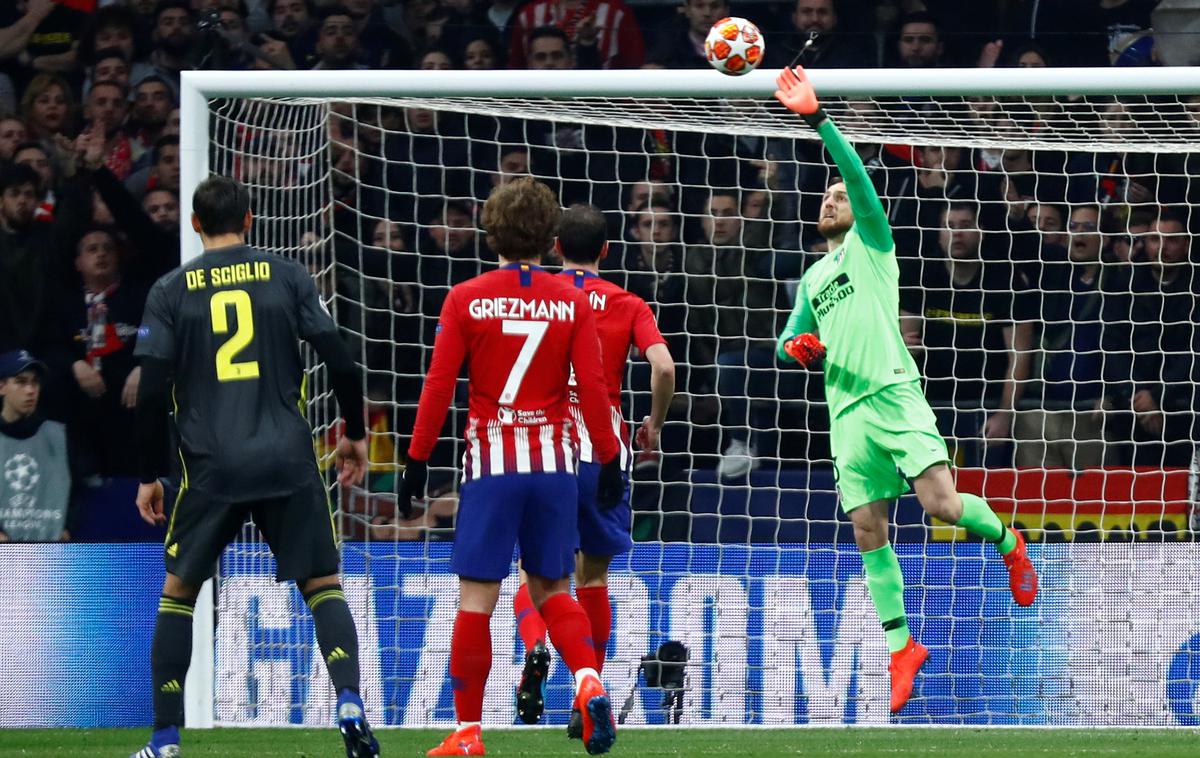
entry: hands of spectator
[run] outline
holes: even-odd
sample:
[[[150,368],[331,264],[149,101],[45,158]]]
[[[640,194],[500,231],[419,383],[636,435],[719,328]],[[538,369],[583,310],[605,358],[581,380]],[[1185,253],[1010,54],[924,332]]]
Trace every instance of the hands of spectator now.
[[[1002,440],[1011,439],[1012,415],[1012,411],[1006,410],[1000,410],[988,417],[981,431],[984,438],[990,440]]]
[[[592,47],[597,44],[599,30],[596,21],[596,16],[594,12],[581,19],[577,24],[575,30],[575,39],[574,41],[577,46]]]
[[[89,397],[98,398],[104,395],[107,390],[104,380],[100,373],[84,360],[78,360],[71,366],[76,381],[82,391]]]
[[[983,68],[988,68],[995,67],[1002,53],[1003,47],[1003,40],[997,39],[985,44],[982,49],[979,56],[977,66]]]
[[[62,176],[68,178],[76,175],[79,161],[79,153],[70,139],[61,134],[54,134],[52,139],[59,161]]]
[[[11,541],[8,535],[2,531],[0,531],[0,543],[6,543]]]
[[[75,141],[74,148],[86,169],[92,171],[99,169],[104,162],[104,149],[106,141],[103,124],[98,121],[89,128],[83,131]]]
[[[137,393],[140,380],[140,365],[131,371],[126,380],[122,391],[121,400],[122,406],[131,410],[136,407]]]
[[[1127,184],[1126,193],[1126,201],[1131,204],[1143,204],[1153,202],[1153,193],[1144,185],[1138,182],[1130,180]]]
[[[151,526],[165,525],[167,520],[164,511],[164,496],[162,482],[157,481],[150,483],[140,483],[136,499],[136,504],[142,519]]]
[[[1140,390],[1132,397],[1132,406],[1137,418],[1138,424],[1153,435],[1161,435],[1164,425],[1164,420],[1162,412],[1150,391],[1146,390]]]
[[[69,530],[64,529],[59,536],[58,541],[61,542],[68,542],[72,539]]]
[[[338,441],[335,453],[336,466],[339,472],[338,477],[338,483],[342,486],[360,485],[365,475],[368,463],[368,458],[366,438],[358,440],[351,440],[342,436]]]
[[[645,451],[652,451],[658,449],[661,427],[656,427],[651,421],[651,417],[648,415],[643,418],[641,425],[635,435],[635,441],[639,449]]]
[[[51,13],[57,4],[55,0],[27,0],[26,7],[26,15],[39,19],[43,19]]]

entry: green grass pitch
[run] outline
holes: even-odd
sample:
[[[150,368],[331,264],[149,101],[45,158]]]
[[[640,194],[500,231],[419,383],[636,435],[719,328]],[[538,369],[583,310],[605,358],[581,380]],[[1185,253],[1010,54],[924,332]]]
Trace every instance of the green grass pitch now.
[[[826,729],[808,728],[787,730],[759,730],[633,729],[621,731],[612,756],[893,756],[928,755],[973,758],[1028,756],[1108,756],[1161,758],[1200,755],[1200,732],[1193,730],[1147,730],[922,729]],[[339,758],[344,755],[335,730],[265,729],[220,729],[186,733],[184,745],[184,758]],[[48,758],[126,758],[142,745],[148,730],[0,730],[0,757],[41,756]],[[568,742],[560,729],[489,730],[485,735],[489,756],[584,756],[580,742]],[[382,730],[379,734],[383,758],[419,756],[445,736],[445,732],[425,730]]]

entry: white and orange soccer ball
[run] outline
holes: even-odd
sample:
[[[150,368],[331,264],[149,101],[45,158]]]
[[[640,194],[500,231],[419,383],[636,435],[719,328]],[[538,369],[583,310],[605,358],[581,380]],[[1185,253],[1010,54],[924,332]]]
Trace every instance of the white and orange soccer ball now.
[[[765,49],[765,43],[757,26],[748,20],[737,17],[726,17],[716,22],[709,31],[705,43],[705,51],[708,62],[717,70],[727,75],[740,76],[754,70],[762,60]]]

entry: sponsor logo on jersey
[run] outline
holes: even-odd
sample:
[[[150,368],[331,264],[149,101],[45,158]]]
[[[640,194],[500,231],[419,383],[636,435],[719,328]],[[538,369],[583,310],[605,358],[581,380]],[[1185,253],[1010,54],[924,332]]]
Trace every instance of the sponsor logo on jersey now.
[[[831,311],[835,305],[854,293],[854,288],[847,273],[841,273],[812,298],[811,304],[817,319],[821,319]]]

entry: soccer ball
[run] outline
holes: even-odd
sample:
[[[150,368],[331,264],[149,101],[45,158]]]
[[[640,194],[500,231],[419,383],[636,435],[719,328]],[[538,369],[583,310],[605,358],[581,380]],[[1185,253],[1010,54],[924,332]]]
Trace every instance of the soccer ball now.
[[[765,48],[765,43],[757,26],[748,20],[737,17],[726,17],[716,22],[709,31],[705,43],[705,53],[709,64],[722,73],[734,76],[741,76],[755,69],[762,59]]]

